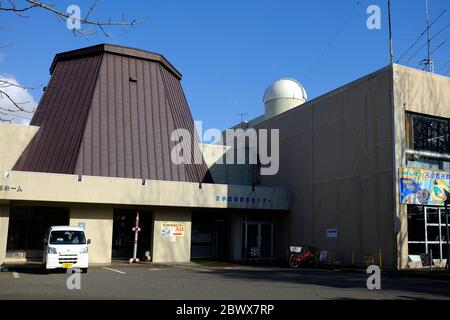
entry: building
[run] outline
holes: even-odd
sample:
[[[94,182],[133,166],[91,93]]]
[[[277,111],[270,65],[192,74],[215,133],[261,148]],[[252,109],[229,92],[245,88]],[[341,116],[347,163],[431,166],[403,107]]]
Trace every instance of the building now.
[[[82,225],[91,241],[90,250],[90,263],[109,263],[112,259],[131,258],[134,235],[132,230],[139,210],[140,228],[138,255],[156,262],[187,262],[191,256],[239,260],[247,257],[243,232],[248,222],[263,223],[270,227],[269,242],[264,245],[267,256],[274,256],[274,226],[279,215],[287,214],[289,192],[284,188],[274,188],[213,184],[205,161],[201,156],[199,163],[175,165],[171,160],[171,151],[176,142],[171,140],[171,132],[181,127],[196,137],[192,117],[180,84],[181,74],[161,55],[134,49],[109,45],[99,45],[56,55],[50,69],[51,77],[30,126],[0,124],[0,251],[0,263],[11,261],[38,259],[42,256],[42,238],[49,225]],[[192,152],[201,154],[198,144],[193,140]]]
[[[273,111],[273,86],[265,94],[266,114],[240,126],[280,130],[280,168],[277,175],[260,177],[260,185],[288,187],[291,191],[291,206],[289,214],[280,218],[279,225],[278,250],[281,255],[288,244],[311,244],[328,251],[332,255],[331,259],[347,263],[362,264],[369,261],[380,262],[385,266],[407,268],[412,256],[432,251],[434,258],[445,261],[447,255],[443,205],[450,188],[450,78],[395,65],[391,65],[308,102],[295,107],[284,100],[302,100],[303,88],[289,89],[287,93],[275,87],[275,99],[290,110]]]
[[[412,256],[432,250],[435,258],[446,259],[445,229],[443,223],[443,205],[450,188],[450,79],[398,65],[391,65],[308,102],[305,89],[294,79],[281,79],[268,88],[264,96],[265,114],[238,126],[246,136],[249,129],[279,129],[279,171],[273,175],[261,175],[262,164],[218,164],[236,145],[203,145],[194,140],[192,152],[203,155],[200,163],[189,165],[174,165],[169,158],[174,142],[169,135],[174,129],[183,128],[195,135],[192,118],[180,84],[181,74],[162,56],[134,49],[108,45],[100,45],[57,55],[51,67],[52,77],[30,126],[0,125],[0,150],[7,156],[0,160],[0,261],[39,256],[41,232],[49,224],[66,223],[83,225],[92,241],[92,262],[107,263],[113,258],[130,257],[130,236],[136,212],[140,212],[142,225],[140,254],[158,262],[188,261],[194,257],[234,260],[253,259],[285,259],[289,245],[312,245],[327,253],[327,259],[344,263],[363,264],[373,262],[396,268],[407,268]],[[163,233],[167,229],[184,230],[178,235]]]

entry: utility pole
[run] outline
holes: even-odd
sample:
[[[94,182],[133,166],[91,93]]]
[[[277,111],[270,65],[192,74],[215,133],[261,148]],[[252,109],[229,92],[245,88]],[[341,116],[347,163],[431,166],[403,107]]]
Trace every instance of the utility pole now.
[[[428,68],[428,71],[432,73],[434,73],[434,64],[432,60],[431,59],[431,33],[429,19],[429,11],[428,0],[425,0],[426,4],[426,17],[427,37],[427,48],[428,52],[427,57],[425,64]]]
[[[393,64],[393,45],[392,32],[391,15],[391,2],[392,1],[388,0],[388,11],[389,29],[389,33],[390,51],[390,64]]]

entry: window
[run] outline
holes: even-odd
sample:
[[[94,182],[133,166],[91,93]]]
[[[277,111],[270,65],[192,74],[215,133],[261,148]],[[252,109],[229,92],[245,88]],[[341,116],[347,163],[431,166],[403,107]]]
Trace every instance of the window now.
[[[410,255],[418,255],[432,251],[434,259],[446,259],[447,255],[446,246],[446,226],[444,221],[445,213],[445,209],[441,207],[427,207],[415,205],[408,205],[408,250]]]
[[[408,144],[408,148],[419,151],[428,151],[446,154],[450,154],[450,120],[448,119],[434,117],[414,114],[408,113],[406,116],[406,124]]]
[[[86,244],[86,240],[85,237],[84,232],[80,231],[52,231],[50,237],[50,244],[62,244],[66,245],[77,244]]]

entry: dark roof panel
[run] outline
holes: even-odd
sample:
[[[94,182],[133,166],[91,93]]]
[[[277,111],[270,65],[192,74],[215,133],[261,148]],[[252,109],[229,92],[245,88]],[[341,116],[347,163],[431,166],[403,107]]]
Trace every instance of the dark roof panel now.
[[[102,55],[86,56],[78,59],[63,61],[55,67],[54,73],[33,117],[30,124],[40,127],[38,131],[13,168],[15,170],[60,173],[71,173],[74,169],[84,127],[94,91],[98,72],[101,63]]]
[[[51,75],[55,67],[58,62],[69,59],[77,58],[88,55],[88,56],[106,53],[131,57],[133,58],[152,61],[160,63],[162,65],[172,73],[181,81],[182,75],[163,55],[130,47],[107,44],[100,44],[92,46],[83,48],[65,52],[57,54],[54,59],[51,65],[50,70]]]
[[[171,152],[175,143],[170,140],[172,132],[178,128],[187,129],[196,140],[192,146],[196,154],[201,154],[197,143],[198,139],[193,120],[177,74],[165,64],[156,59],[148,59],[148,52],[126,54],[109,49],[99,53],[99,46],[69,52],[55,58],[52,77],[31,123],[40,126],[38,132],[15,165],[14,170],[47,172],[58,173],[193,182],[212,181],[202,157],[199,164],[175,165],[171,160]]]

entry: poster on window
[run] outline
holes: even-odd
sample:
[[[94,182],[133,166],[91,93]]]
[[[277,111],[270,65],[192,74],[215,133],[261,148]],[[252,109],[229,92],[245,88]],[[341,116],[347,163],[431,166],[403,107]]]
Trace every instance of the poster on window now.
[[[400,168],[399,176],[400,180],[400,203],[405,204],[430,205],[443,206],[448,196],[450,199],[450,172],[423,170],[408,168]]]
[[[185,225],[180,223],[163,223],[161,227],[161,233],[162,237],[168,237],[171,239],[174,237],[183,237],[185,234]]]

